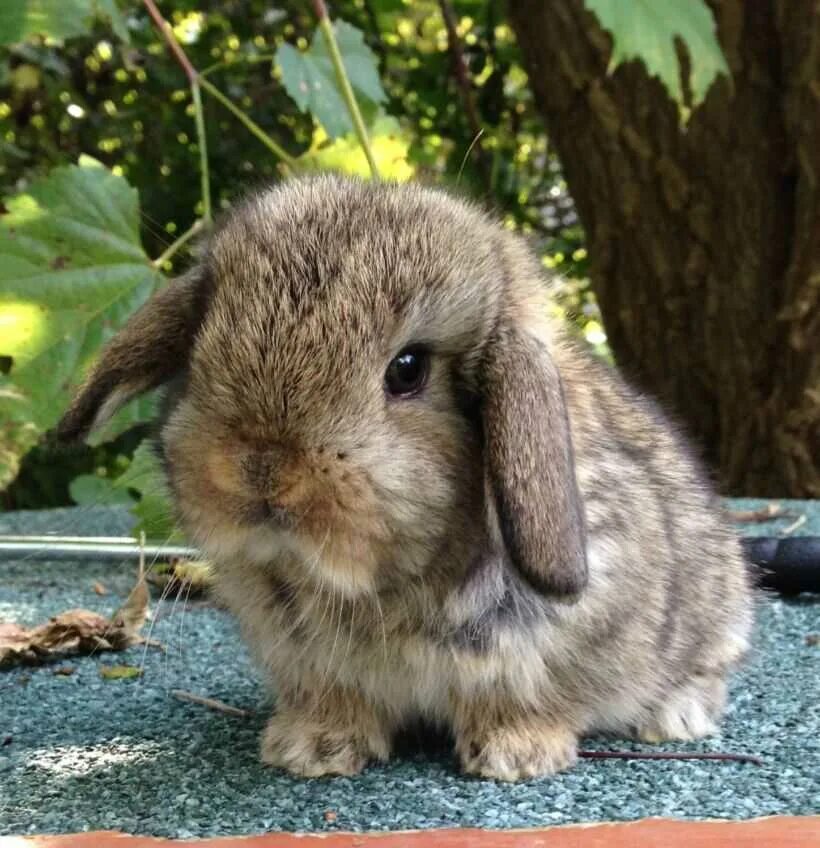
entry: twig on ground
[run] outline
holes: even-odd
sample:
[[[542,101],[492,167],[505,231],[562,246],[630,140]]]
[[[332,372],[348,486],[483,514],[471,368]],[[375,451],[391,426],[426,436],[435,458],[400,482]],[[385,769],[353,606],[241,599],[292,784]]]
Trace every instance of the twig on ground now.
[[[790,517],[794,514],[785,511],[779,502],[772,502],[762,507],[750,510],[730,511],[729,515],[732,520],[739,523],[759,523],[786,517]]]
[[[599,759],[648,760],[714,760],[723,761],[746,762],[759,766],[764,764],[762,759],[753,755],[732,753],[712,752],[697,753],[693,752],[644,752],[622,751],[602,751],[582,750],[577,753],[580,758]]]
[[[785,528],[782,532],[783,536],[792,534],[793,532],[806,523],[807,519],[806,514],[801,514],[794,522]]]
[[[225,703],[219,700],[199,695],[183,690],[178,690],[171,690],[171,694],[178,699],[198,704],[220,712],[239,717],[249,717],[252,715],[251,711],[236,707]]]

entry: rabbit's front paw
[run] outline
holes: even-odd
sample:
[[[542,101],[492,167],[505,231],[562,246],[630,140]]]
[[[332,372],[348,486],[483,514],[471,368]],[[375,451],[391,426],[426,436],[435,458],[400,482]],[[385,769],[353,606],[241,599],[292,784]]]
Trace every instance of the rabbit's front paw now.
[[[457,749],[463,770],[469,774],[506,781],[514,781],[553,774],[568,768],[577,760],[576,735],[568,729],[556,724],[534,722],[492,728],[478,734],[469,734],[457,740]]]
[[[639,727],[636,735],[642,741],[653,744],[668,740],[690,741],[714,734],[717,730],[716,723],[724,708],[726,687],[724,680],[716,676],[695,678],[687,685],[671,693],[664,704],[657,708],[654,715]]]
[[[386,760],[389,755],[389,744],[387,738],[376,728],[366,728],[336,727],[287,711],[271,717],[262,735],[261,744],[261,760],[266,764],[286,769],[296,775],[304,777],[317,777],[325,775],[353,775],[358,773],[372,760]]]

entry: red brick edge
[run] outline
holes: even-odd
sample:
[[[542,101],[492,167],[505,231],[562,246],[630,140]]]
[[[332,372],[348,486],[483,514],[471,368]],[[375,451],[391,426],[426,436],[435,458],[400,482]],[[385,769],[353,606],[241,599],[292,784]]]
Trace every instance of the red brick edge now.
[[[472,829],[454,829],[365,834],[343,833],[311,834],[306,835],[275,833],[254,836],[181,841],[103,831],[78,834],[0,837],[0,848],[161,848],[175,846],[198,848],[571,848],[719,848],[818,848],[820,844],[820,815],[800,817],[777,816],[744,821],[688,821],[656,818],[630,822],[559,826],[542,829],[496,831]]]

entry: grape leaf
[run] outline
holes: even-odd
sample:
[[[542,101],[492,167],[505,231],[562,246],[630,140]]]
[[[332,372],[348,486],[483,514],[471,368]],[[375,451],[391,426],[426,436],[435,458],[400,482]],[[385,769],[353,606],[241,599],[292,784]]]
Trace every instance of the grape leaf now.
[[[45,36],[60,41],[87,33],[97,17],[105,17],[109,19],[117,36],[128,42],[128,30],[114,0],[3,0],[0,4],[0,45],[20,43],[34,36]]]
[[[166,478],[156,453],[148,440],[144,440],[137,449],[128,468],[113,481],[114,490],[121,492],[136,492],[140,497],[131,510],[138,522],[133,529],[133,533],[145,532],[147,538],[182,542],[183,538],[176,528],[172,512],[170,493],[168,489]]]
[[[145,439],[137,448],[128,467],[116,478],[105,478],[94,475],[80,475],[72,481],[69,488],[72,499],[79,505],[120,504],[130,505],[135,522],[131,529],[132,535],[137,536],[143,531],[148,539],[173,542],[184,542],[184,537],[176,528],[166,478],[155,451],[149,441]]]
[[[321,31],[317,27],[308,50],[301,52],[289,44],[280,45],[274,58],[281,71],[283,86],[302,112],[311,112],[333,139],[354,130],[344,99],[339,91],[333,66]],[[360,107],[366,118],[374,117],[380,104],[388,100],[379,78],[377,58],[365,42],[361,31],[343,21],[332,24],[346,71]]]
[[[352,132],[335,140],[329,140],[322,128],[316,127],[311,146],[297,161],[307,170],[330,170],[369,178],[371,173],[369,164],[357,137]],[[380,174],[385,180],[406,181],[413,176],[414,170],[408,159],[410,140],[394,117],[382,115],[371,126],[368,132],[372,151]]]
[[[112,480],[106,477],[101,477],[94,474],[83,474],[73,479],[69,485],[69,493],[72,499],[76,504],[85,506],[90,505],[133,504],[133,500],[127,491],[117,488]]]
[[[162,276],[153,268],[139,241],[138,193],[122,178],[114,175],[92,159],[83,156],[79,165],[58,168],[17,196],[6,201],[0,220],[0,356],[11,358],[11,369],[0,377],[0,487],[8,484],[15,474],[21,456],[35,443],[41,434],[53,427],[100,347],[162,282]]]
[[[684,2],[661,2],[654,0],[585,0],[586,7],[596,15],[602,27],[609,31],[613,40],[610,70],[621,63],[634,59],[642,60],[650,74],[659,77],[675,101],[681,106],[685,106],[681,80],[681,71],[675,47],[675,36],[679,37],[686,46],[691,64],[690,85],[692,93],[692,106],[697,106],[704,98],[710,86],[719,74],[731,75],[716,35],[715,22],[710,10],[703,0],[688,0]],[[684,118],[689,115],[683,109]]]

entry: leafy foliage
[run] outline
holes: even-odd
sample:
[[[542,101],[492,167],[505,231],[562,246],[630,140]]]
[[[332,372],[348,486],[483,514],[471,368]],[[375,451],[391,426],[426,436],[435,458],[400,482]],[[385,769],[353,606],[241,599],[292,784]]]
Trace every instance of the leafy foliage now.
[[[18,43],[39,35],[61,40],[86,33],[96,17],[104,16],[109,19],[118,37],[128,41],[128,33],[114,0],[4,0],[0,10],[0,45]]]
[[[281,70],[282,82],[302,112],[311,112],[332,139],[353,131],[352,123],[336,82],[334,69],[322,34],[317,28],[309,49],[301,52],[286,42],[277,49],[275,60]],[[337,41],[354,92],[365,114],[372,116],[380,104],[387,100],[379,78],[376,56],[365,43],[362,32],[341,20],[334,27]]]
[[[0,0],[0,69],[0,192],[10,199],[0,206],[0,491],[7,506],[59,505],[70,495],[76,503],[132,503],[139,528],[162,539],[172,532],[164,483],[155,457],[146,443],[135,449],[154,408],[151,397],[130,404],[85,453],[55,454],[41,444],[29,450],[54,423],[101,345],[163,280],[148,257],[160,255],[202,215],[199,148],[190,93],[181,72],[140,3],[119,14],[114,0]],[[437,0],[339,0],[334,6],[336,36],[348,76],[367,121],[373,152],[382,177],[456,183],[459,191],[491,202],[511,227],[538,237],[546,265],[559,273],[558,300],[588,340],[605,352],[605,337],[589,286],[583,236],[558,163],[548,148],[512,35],[496,2],[451,0],[483,135],[479,141],[452,72],[451,46]],[[164,0],[161,6],[190,59],[235,106],[295,159],[298,169],[331,169],[369,175],[366,158],[352,130],[323,38],[305,3],[285,0],[273,9],[267,0]],[[617,62],[639,54],[673,91],[681,92],[673,40],[676,33],[687,43],[692,63],[692,89],[698,100],[721,67],[708,11],[700,0],[656,14],[648,0],[586,0],[615,38]],[[279,163],[216,101],[206,95],[204,112],[211,191],[216,209],[227,207],[247,186],[280,177]],[[174,271],[184,253],[163,264],[163,270]],[[23,472],[8,486],[22,460]]]
[[[173,540],[178,538],[168,505],[170,500],[164,475],[156,454],[148,442],[144,441],[135,452],[131,463],[126,471],[114,481],[113,487],[119,491],[129,491],[137,496],[137,501],[132,510],[137,519],[136,532],[144,531],[147,537]]]
[[[718,74],[730,75],[729,69],[716,37],[714,20],[711,12],[703,0],[688,0],[684,3],[660,3],[655,0],[585,0],[586,6],[596,14],[602,26],[611,33],[613,40],[611,67],[633,59],[642,60],[650,73],[660,78],[674,100],[682,107],[686,106],[681,77],[683,70],[679,65],[675,42],[677,36],[686,45],[691,65],[689,80],[693,106],[697,106],[703,99]],[[688,110],[684,109],[683,116],[688,116]]]
[[[82,505],[107,504],[123,504],[131,506],[131,511],[135,518],[134,533],[144,532],[147,538],[158,539],[181,540],[171,516],[169,492],[160,464],[150,443],[146,440],[139,445],[127,467],[117,476],[108,476],[104,474],[85,474],[74,478],[70,485],[70,494],[75,503]]]
[[[58,418],[99,347],[151,293],[162,279],[145,255],[139,240],[139,222],[136,191],[90,158],[82,158],[79,166],[56,168],[48,178],[33,183],[26,192],[8,200],[6,213],[0,219],[0,326],[4,327],[0,353],[12,364],[0,383],[0,414],[5,422],[0,439],[0,486],[13,478],[20,457]],[[129,423],[127,414],[119,419],[120,428]]]

